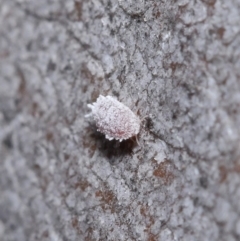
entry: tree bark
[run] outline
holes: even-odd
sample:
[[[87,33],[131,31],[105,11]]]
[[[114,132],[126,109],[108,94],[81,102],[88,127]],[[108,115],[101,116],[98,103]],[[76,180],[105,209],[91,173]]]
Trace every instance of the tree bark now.
[[[7,241],[44,241],[96,240],[109,241],[171,241],[222,241],[236,241],[240,239],[240,73],[240,0],[165,0],[136,1],[122,0],[43,0],[39,1],[21,0],[0,0],[0,9],[0,240]],[[90,112],[86,105],[95,101],[99,95],[111,95],[130,108],[141,120],[140,134],[135,138],[121,142],[108,140],[98,132],[94,120],[83,117]]]

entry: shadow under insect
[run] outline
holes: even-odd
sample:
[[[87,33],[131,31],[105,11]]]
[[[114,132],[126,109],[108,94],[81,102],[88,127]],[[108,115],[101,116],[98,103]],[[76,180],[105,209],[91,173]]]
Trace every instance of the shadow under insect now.
[[[133,149],[137,144],[137,143],[134,137],[127,140],[120,141],[116,140],[111,140],[111,141],[105,138],[104,134],[101,133],[97,131],[96,127],[94,125],[90,127],[89,136],[94,142],[95,140],[96,147],[101,153],[104,156],[108,159],[111,164],[115,164],[119,162],[119,158],[126,156],[131,154]]]

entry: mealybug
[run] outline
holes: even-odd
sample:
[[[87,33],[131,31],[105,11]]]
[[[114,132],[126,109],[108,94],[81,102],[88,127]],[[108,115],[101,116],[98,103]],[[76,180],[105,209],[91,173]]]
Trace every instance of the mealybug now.
[[[130,108],[126,106],[113,97],[111,96],[104,96],[100,95],[97,100],[97,101],[92,104],[88,104],[88,107],[91,108],[91,113],[86,116],[93,116],[97,126],[99,132],[103,133],[107,139],[111,140],[115,139],[120,141],[125,140],[137,135],[139,133],[141,121],[130,109]]]

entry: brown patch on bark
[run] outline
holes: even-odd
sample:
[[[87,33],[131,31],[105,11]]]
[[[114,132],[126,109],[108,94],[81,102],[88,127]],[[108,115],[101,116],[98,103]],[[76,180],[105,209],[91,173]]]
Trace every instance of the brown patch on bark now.
[[[71,221],[73,227],[76,228],[77,228],[78,224],[78,221],[76,217],[72,219],[72,223]]]
[[[31,108],[31,112],[32,116],[36,117],[38,112],[39,112],[39,107],[37,103],[35,102],[33,102]]]
[[[146,241],[157,241],[156,236],[151,233],[150,233],[148,237],[148,240]]]
[[[84,239],[84,241],[95,241],[97,240],[92,238],[93,234],[93,230],[94,231],[92,227],[89,227],[86,232],[87,234],[87,235]]]
[[[66,153],[65,152],[64,157],[65,161],[67,161],[70,157],[70,155]]]
[[[110,208],[110,209],[113,214],[114,210],[114,205],[116,202],[116,198],[113,192],[110,190],[102,191],[100,190],[95,193],[96,197],[98,197],[102,203],[102,208],[105,210],[109,208]]]
[[[164,183],[168,185],[171,184],[174,178],[174,176],[171,170],[171,165],[169,161],[167,160],[165,160],[165,161],[157,165],[157,166],[153,172],[153,175],[158,178],[161,178],[164,182]]]
[[[49,233],[48,230],[45,230],[42,235],[43,238],[48,238],[49,237]]]
[[[148,236],[147,241],[154,241],[158,240],[156,239],[156,235],[152,234],[151,231],[151,227],[155,222],[155,221],[154,217],[149,214],[148,211],[148,207],[144,205],[141,205],[140,210],[140,214],[143,216],[146,223],[146,227],[145,232],[146,232]]]
[[[20,83],[18,88],[18,92],[22,97],[26,92],[26,82],[25,77],[22,71],[18,68],[18,74],[20,79]]]
[[[83,191],[85,191],[87,187],[90,187],[91,186],[89,182],[86,180],[81,180],[75,184],[75,189],[79,188]]]
[[[81,1],[79,2],[80,1],[75,1],[75,3],[74,4],[77,15],[79,21],[82,20],[82,7],[83,3]]]
[[[48,142],[52,142],[54,138],[54,136],[52,132],[50,131],[49,130],[46,134],[46,139]]]
[[[146,209],[143,205],[142,207],[141,205],[140,212],[142,216],[146,217],[147,213],[146,215]]]
[[[9,51],[2,51],[4,52],[0,52],[0,58],[6,58],[10,56],[10,55]]]
[[[220,174],[220,183],[224,182],[227,178],[228,172],[227,168],[226,167],[221,165],[219,168]]]
[[[81,67],[81,73],[84,78],[88,80],[89,80],[90,85],[91,84],[94,84],[97,79],[98,78],[94,75],[93,74],[88,68],[86,63],[83,63]],[[87,89],[86,90],[87,92]]]
[[[221,183],[227,180],[228,174],[231,173],[240,173],[240,163],[235,163],[235,165],[231,167],[227,168],[227,167],[223,165],[219,166],[220,178],[220,183]]]
[[[225,32],[225,28],[221,27],[222,28],[218,28],[217,32],[220,38],[222,39]]]
[[[79,234],[83,233],[82,232],[80,229],[79,225],[79,221],[78,221],[77,217],[73,217],[75,218],[72,218],[71,222],[72,226],[78,233]]]
[[[240,163],[237,163],[234,168],[235,172],[240,173]]]
[[[216,0],[203,0],[203,2],[204,2],[210,7],[214,7],[214,6],[216,2]]]

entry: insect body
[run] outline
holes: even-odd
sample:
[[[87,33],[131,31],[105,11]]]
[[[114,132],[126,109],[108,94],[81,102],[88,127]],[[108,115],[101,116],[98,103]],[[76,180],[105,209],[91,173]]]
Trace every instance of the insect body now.
[[[104,96],[100,95],[97,100],[97,101],[92,104],[88,104],[88,107],[91,108],[91,112],[88,116],[93,116],[97,126],[99,132],[103,133],[107,139],[111,140],[115,139],[120,141],[125,140],[137,135],[139,133],[141,121],[130,109],[130,108],[126,106],[113,97],[111,96]]]

